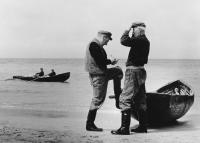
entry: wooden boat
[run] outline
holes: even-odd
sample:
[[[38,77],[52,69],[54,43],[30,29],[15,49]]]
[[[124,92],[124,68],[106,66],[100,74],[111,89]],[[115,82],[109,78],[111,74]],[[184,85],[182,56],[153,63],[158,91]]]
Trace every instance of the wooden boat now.
[[[18,79],[27,81],[31,81],[44,82],[63,82],[67,80],[70,76],[70,72],[66,72],[68,73],[64,73],[56,75],[51,77],[47,76],[36,78],[32,76],[13,76],[13,79]]]
[[[178,80],[176,80],[160,88],[155,92],[153,92],[147,93],[147,104],[148,120],[149,124],[158,124],[167,123],[175,121],[185,115],[193,104],[194,100],[194,94],[190,87],[182,81]],[[138,120],[138,118],[136,113],[133,108],[131,113],[132,117],[133,117]]]

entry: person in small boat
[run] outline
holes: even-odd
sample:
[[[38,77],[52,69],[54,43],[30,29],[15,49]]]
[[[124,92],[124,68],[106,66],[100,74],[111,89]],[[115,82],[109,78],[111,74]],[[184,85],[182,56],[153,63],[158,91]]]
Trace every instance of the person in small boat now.
[[[44,76],[44,73],[43,68],[40,68],[40,72],[37,73],[33,76],[36,77],[40,77]]]
[[[106,96],[108,82],[109,80],[113,80],[114,89],[114,93],[116,98],[116,107],[119,108],[119,102],[118,98],[121,93],[121,80],[123,77],[123,73],[122,69],[118,66],[111,68],[107,68],[107,65],[112,64],[110,65],[114,65],[118,62],[117,61],[116,59],[111,60],[107,58],[107,56],[106,52],[103,47],[104,46],[111,40],[112,40],[111,36],[112,36],[111,32],[105,31],[99,31],[96,38],[95,38],[89,43],[87,48],[86,49],[85,64],[85,68],[86,70],[89,74],[90,81],[93,88],[93,96],[87,118],[86,125],[86,130],[89,131],[103,131],[103,129],[101,128],[96,127],[94,123],[96,117],[97,111],[102,105],[104,103]]]
[[[52,72],[47,75],[50,77],[57,75],[56,74],[53,68],[51,71]]]
[[[138,116],[139,122],[139,126],[136,128],[131,130],[132,132],[141,133],[147,133],[147,114],[146,95],[145,86],[146,76],[146,71],[144,67],[145,64],[147,64],[150,47],[150,43],[146,36],[145,35],[145,29],[146,25],[145,24],[141,22],[136,22],[138,23],[133,23],[129,29],[125,31],[121,38],[121,44],[125,46],[130,47],[130,49],[128,57],[126,64],[125,78],[123,91],[122,92],[120,96],[120,100],[119,105],[121,109],[121,126],[120,128],[116,130],[112,130],[111,133],[115,135],[129,135],[130,133],[131,110],[132,109],[136,111]],[[133,30],[132,36],[130,38],[129,33]]]

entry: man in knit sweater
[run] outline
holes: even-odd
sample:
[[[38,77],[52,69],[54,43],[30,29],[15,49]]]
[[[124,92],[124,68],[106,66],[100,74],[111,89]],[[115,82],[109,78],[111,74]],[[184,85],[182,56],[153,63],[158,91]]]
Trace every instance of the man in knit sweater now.
[[[137,129],[132,129],[131,131],[139,133],[147,133],[147,116],[146,109],[147,111],[146,98],[145,84],[146,78],[146,71],[144,67],[145,63],[147,65],[150,46],[150,42],[149,41],[145,35],[145,29],[146,25],[144,23],[138,22],[137,23],[133,23],[129,29],[125,31],[121,38],[121,44],[127,47],[130,47],[130,49],[128,57],[126,64],[126,68],[124,86],[123,90],[120,96],[120,103],[119,105],[121,109],[121,115],[122,117],[121,126],[118,130],[114,130],[110,132],[113,134],[128,135],[130,134],[129,128],[130,124],[131,117],[130,119],[131,109],[136,111],[138,116],[139,121],[139,125]],[[132,29],[133,31],[132,35],[130,38],[129,34]]]

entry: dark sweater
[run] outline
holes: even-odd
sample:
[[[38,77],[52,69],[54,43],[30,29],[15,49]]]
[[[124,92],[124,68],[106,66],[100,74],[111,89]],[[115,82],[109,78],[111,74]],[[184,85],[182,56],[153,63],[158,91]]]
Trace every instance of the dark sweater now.
[[[145,35],[143,35],[139,37],[135,38],[137,37],[131,37],[130,39],[129,35],[129,31],[124,31],[126,32],[122,35],[121,40],[121,44],[125,46],[131,47],[126,64],[126,66],[144,66],[144,64],[147,64],[148,60],[149,51],[150,47],[150,43],[148,39],[147,39]]]
[[[107,65],[110,64],[111,64],[111,60],[107,59],[107,55],[104,49],[100,47],[97,43],[93,42],[91,42],[89,48],[90,53],[93,58],[95,61],[97,65],[100,69],[105,70],[107,69]]]
[[[49,77],[54,76],[57,74],[55,72],[52,72],[47,75],[51,76]]]
[[[40,73],[36,73],[36,75],[40,76],[44,76],[44,72],[42,71],[38,72]]]

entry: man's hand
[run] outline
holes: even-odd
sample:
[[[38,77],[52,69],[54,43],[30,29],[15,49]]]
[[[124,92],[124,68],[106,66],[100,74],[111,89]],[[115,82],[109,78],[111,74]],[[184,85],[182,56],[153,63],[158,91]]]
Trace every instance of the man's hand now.
[[[111,60],[111,64],[113,65],[118,64],[116,63],[120,60],[118,59],[114,58],[116,59]]]
[[[133,25],[131,25],[128,30],[130,32],[133,27],[131,26]]]
[[[146,27],[146,25],[142,22],[135,22],[133,23],[132,23],[131,27],[134,28],[138,26],[141,26]]]

